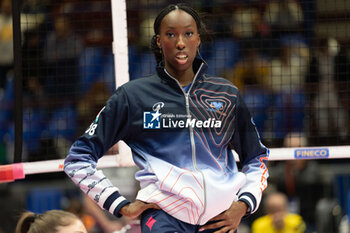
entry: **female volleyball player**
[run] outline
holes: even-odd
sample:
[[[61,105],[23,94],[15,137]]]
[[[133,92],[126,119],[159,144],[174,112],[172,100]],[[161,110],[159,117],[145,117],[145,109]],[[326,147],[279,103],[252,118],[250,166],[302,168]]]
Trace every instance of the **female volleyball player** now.
[[[87,233],[87,231],[81,220],[75,215],[69,212],[60,210],[51,210],[41,214],[36,214],[32,212],[24,212],[18,221],[16,228],[15,233],[65,233],[69,232],[80,233]]]
[[[201,42],[200,35],[204,28],[199,16],[190,6],[181,5],[170,5],[161,11],[154,22],[155,35],[152,40],[152,47],[158,62],[155,75],[132,81],[118,88],[84,134],[73,144],[65,161],[65,171],[74,182],[103,208],[118,216],[124,215],[133,218],[141,215],[141,232],[233,232],[237,229],[242,217],[256,211],[260,202],[262,192],[267,185],[268,172],[266,166],[269,151],[262,144],[250,115],[236,87],[226,79],[207,76],[205,62],[196,57]],[[118,190],[96,167],[97,160],[113,145],[120,140],[124,140],[132,149],[134,162],[141,169],[136,174],[136,178],[140,183],[141,188],[134,202],[127,201]],[[242,169],[238,169],[231,148],[238,153]]]

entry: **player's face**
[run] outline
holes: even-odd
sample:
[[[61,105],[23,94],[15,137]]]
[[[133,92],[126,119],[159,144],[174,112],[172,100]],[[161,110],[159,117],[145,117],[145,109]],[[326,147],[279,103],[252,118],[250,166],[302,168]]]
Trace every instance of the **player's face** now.
[[[192,64],[197,52],[198,47],[200,44],[200,39],[196,23],[192,16],[186,12],[181,10],[174,10],[164,17],[161,24],[160,29],[160,35],[157,36],[157,45],[161,48],[164,58],[165,66],[171,74],[176,74],[180,72],[192,71]]]

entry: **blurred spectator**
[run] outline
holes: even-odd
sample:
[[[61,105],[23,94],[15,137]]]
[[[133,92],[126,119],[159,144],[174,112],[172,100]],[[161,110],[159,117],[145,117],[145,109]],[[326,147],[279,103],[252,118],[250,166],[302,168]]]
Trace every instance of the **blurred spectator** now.
[[[324,189],[321,178],[321,173],[318,162],[315,160],[295,159],[297,160],[286,160],[288,161],[270,163],[271,174],[269,179],[271,184],[275,184],[277,189],[278,190],[286,194],[289,200],[290,208],[290,212],[298,213],[302,216],[306,224],[308,230],[312,231],[315,227],[315,208],[317,203],[324,194],[323,189]],[[297,132],[293,132],[286,135],[283,142],[283,146],[289,148],[301,148],[308,145],[308,141],[304,134]]]
[[[86,125],[90,125],[90,123],[94,120],[96,116],[96,112],[98,112],[104,107],[105,103],[112,93],[108,90],[107,85],[102,82],[95,82],[91,87],[81,98],[78,103],[77,107],[78,113],[78,120],[79,124],[77,133],[80,134],[86,130]]]
[[[12,0],[1,0],[0,26],[0,55],[1,53],[0,60],[0,90],[4,88],[6,81],[8,72],[13,68],[13,39],[12,16]]]
[[[109,1],[102,1],[89,0],[85,1],[64,1],[60,3],[60,5],[56,6],[53,13],[57,16],[62,15],[69,17],[71,30],[77,34],[81,35],[84,42],[85,46],[90,47],[110,47],[112,42],[113,32],[111,29],[112,27],[111,4]]]
[[[233,34],[235,38],[242,39],[253,38],[258,32],[258,30],[261,25],[261,21],[260,12],[255,8],[250,5],[242,5],[236,9],[233,13],[232,15],[233,21]],[[265,30],[267,29],[269,28],[265,28]]]
[[[266,215],[259,218],[254,221],[252,225],[252,233],[287,233],[291,232],[296,233],[301,233],[305,232],[305,224],[301,216],[293,213],[290,213],[288,209],[288,200],[286,195],[282,193],[272,193],[265,197],[264,205],[266,213]]]
[[[278,38],[280,35],[294,33],[292,34],[301,32],[304,18],[304,14],[302,8],[300,4],[297,0],[271,0],[266,6],[264,16],[264,20],[270,25],[272,33],[275,35],[275,38]]]
[[[36,18],[39,15],[43,14],[47,14],[47,5],[45,4],[45,0],[27,0],[22,2],[22,12],[26,14],[35,14]]]
[[[23,73],[24,77],[31,76],[34,74],[40,78],[42,83],[44,83],[44,75],[42,71],[44,67],[43,52],[43,34],[40,30],[41,25],[38,25],[38,27],[24,32],[22,37],[23,41],[22,49],[23,69]],[[24,89],[26,89],[26,83],[24,83]]]
[[[345,137],[347,134],[347,120],[346,111],[339,98],[339,92],[336,85],[335,76],[335,58],[339,51],[339,45],[335,39],[327,38],[319,39],[315,45],[315,49],[309,66],[309,70],[306,79],[309,96],[309,101],[312,119],[309,119],[311,126],[311,134],[314,136],[320,136],[329,140],[329,136],[336,137]]]
[[[339,227],[339,233],[349,233],[350,231],[350,223],[348,215],[344,215],[342,219]]]
[[[321,199],[320,199],[316,206],[315,210],[316,226],[316,232],[319,233],[340,232],[341,223],[343,216],[342,210],[340,205],[339,204],[339,199],[331,197],[325,197]]]
[[[153,30],[153,23],[156,17],[156,13],[151,13],[153,14],[147,14],[149,15],[145,16],[140,24],[140,35],[137,42],[140,47],[141,47],[143,51],[148,51],[150,45],[149,43],[151,36],[152,38]]]
[[[221,75],[229,80],[240,89],[242,93],[246,103],[248,107],[252,113],[254,120],[259,131],[263,133],[264,128],[264,124],[267,117],[266,110],[269,104],[269,97],[268,93],[269,91],[268,80],[267,80],[270,74],[270,66],[269,62],[262,57],[254,46],[253,41],[243,43],[242,54],[242,58],[232,69],[224,71],[224,73]]]
[[[272,121],[273,125],[269,126],[275,139],[282,142],[284,137],[290,132],[302,132],[304,129],[304,119],[305,95],[304,93],[305,77],[307,69],[308,58],[299,53],[294,53],[294,48],[293,41],[285,40],[280,49],[280,56],[271,61],[271,71],[270,76],[268,79],[269,85],[272,91],[271,100]],[[299,44],[296,45],[298,48]]]
[[[268,89],[268,78],[270,74],[270,66],[269,62],[260,55],[258,49],[254,47],[254,42],[252,41],[243,43],[241,60],[235,64],[234,68],[227,70],[223,73],[224,77],[226,78],[236,85],[238,89],[242,90],[243,93],[245,89],[248,89],[252,87],[256,87],[264,89]]]
[[[270,51],[269,51],[271,35],[270,26],[264,21],[263,16],[263,11],[262,6],[246,2],[246,3],[238,5],[234,10],[232,16],[232,29],[233,37],[238,40],[243,42],[243,47],[245,41],[250,40],[254,40],[255,42],[254,46],[265,55],[270,55]]]
[[[347,120],[347,133],[348,139],[347,139],[349,142],[350,128],[350,48],[349,43],[343,43],[345,44],[341,44],[339,52],[336,56],[335,59],[335,69],[334,74],[335,76],[336,88],[338,92],[338,95],[341,105],[346,108]]]
[[[72,30],[70,19],[62,14],[60,14],[54,18],[54,30],[48,33],[45,41],[46,43],[44,49],[44,58],[49,70],[47,86],[50,94],[56,94],[56,97],[68,97],[71,101],[78,92],[79,73],[78,58],[83,47],[83,42],[80,36]]]

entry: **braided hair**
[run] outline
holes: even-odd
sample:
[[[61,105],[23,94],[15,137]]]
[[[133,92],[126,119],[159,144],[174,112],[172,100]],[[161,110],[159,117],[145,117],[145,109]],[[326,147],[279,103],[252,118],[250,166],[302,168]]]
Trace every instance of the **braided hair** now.
[[[201,34],[205,32],[206,32],[206,27],[202,20],[200,16],[193,8],[186,4],[182,3],[178,4],[171,4],[166,7],[166,8],[162,9],[156,18],[154,22],[154,34],[151,40],[151,49],[155,56],[155,58],[158,65],[162,60],[164,58],[162,57],[161,48],[158,47],[157,42],[157,37],[160,33],[160,28],[163,18],[171,12],[175,10],[182,10],[192,16],[196,23],[197,29],[200,35]]]

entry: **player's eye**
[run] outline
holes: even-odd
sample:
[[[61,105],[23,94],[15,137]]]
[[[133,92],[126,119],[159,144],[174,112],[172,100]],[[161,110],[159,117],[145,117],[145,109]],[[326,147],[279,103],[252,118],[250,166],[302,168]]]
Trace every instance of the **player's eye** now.
[[[186,32],[186,36],[189,37],[193,36],[194,33],[191,31],[190,32]]]
[[[168,37],[174,37],[175,35],[175,34],[171,32],[167,32],[166,35]]]

